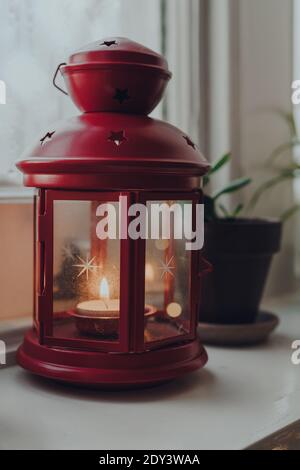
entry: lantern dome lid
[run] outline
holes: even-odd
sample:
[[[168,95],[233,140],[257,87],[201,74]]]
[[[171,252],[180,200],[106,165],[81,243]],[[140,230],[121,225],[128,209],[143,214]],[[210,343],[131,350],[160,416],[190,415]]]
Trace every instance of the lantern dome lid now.
[[[168,64],[165,58],[159,54],[127,38],[115,37],[100,40],[87,45],[72,54],[67,63],[60,64],[59,68],[63,76],[68,93],[78,108],[84,112],[115,112],[139,114],[149,114],[155,107],[161,99],[171,74],[168,69]],[[63,91],[56,83],[56,74],[53,81],[56,87]]]
[[[153,186],[154,182],[153,176],[175,175],[179,178],[185,176],[201,176],[208,171],[209,165],[191,139],[184,133],[168,123],[145,116],[110,113],[87,113],[61,122],[51,128],[17,166],[25,175],[25,185],[38,187],[49,186],[64,187],[65,175],[77,175],[76,184],[84,185],[84,181],[91,180],[91,176],[103,185],[103,179],[110,179],[112,175],[123,178],[124,186],[129,175],[133,186],[138,188],[141,184],[144,176]],[[52,182],[50,174],[55,178]]]
[[[104,39],[88,45],[71,55],[68,63],[58,67],[54,79],[55,86],[65,93],[56,83],[57,71],[61,70],[69,93],[74,102],[84,114],[59,123],[48,130],[35,146],[17,166],[25,174],[24,181],[27,186],[54,188],[97,189],[112,188],[149,189],[157,187],[164,190],[197,188],[199,184],[199,177],[208,171],[209,166],[197,147],[187,135],[170,124],[147,117],[148,113],[154,108],[161,98],[171,74],[168,70],[167,62],[162,56],[151,50],[128,39],[116,37]]]
[[[112,37],[96,41],[85,46],[70,55],[69,60],[69,64],[88,64],[86,63],[103,64],[118,63],[131,64],[135,63],[141,65],[158,67],[163,71],[170,75],[167,61],[163,56],[144,46],[127,38],[121,37]]]

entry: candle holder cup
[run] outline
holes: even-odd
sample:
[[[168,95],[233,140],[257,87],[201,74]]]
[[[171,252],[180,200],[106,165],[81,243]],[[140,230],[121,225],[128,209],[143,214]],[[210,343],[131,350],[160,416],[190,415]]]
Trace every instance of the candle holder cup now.
[[[83,335],[94,336],[98,336],[104,338],[109,338],[114,339],[118,337],[120,315],[119,311],[114,311],[107,313],[103,313],[100,317],[98,312],[89,312],[81,313],[77,311],[72,311],[68,313],[71,317],[75,318],[76,326],[79,333]],[[144,320],[145,326],[149,318],[155,316],[157,313],[157,309],[152,306],[146,305],[145,307]]]

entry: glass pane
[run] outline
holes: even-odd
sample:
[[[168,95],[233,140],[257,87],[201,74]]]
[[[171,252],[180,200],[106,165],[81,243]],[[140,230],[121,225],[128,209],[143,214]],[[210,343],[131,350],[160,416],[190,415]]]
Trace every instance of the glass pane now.
[[[157,341],[190,333],[190,283],[191,261],[191,251],[186,251],[185,244],[186,240],[183,237],[176,239],[174,235],[174,227],[178,224],[182,224],[183,212],[183,203],[192,205],[191,201],[152,201],[147,204],[148,212],[148,223],[150,227],[155,216],[150,217],[152,204],[168,204],[169,208],[174,202],[181,209],[174,212],[170,220],[170,232],[168,238],[161,232],[159,238],[155,239],[146,239],[145,291],[145,331],[144,336],[145,342]],[[161,219],[161,228],[165,221]]]
[[[109,204],[118,214],[117,207],[118,203],[108,203],[93,201],[64,201],[56,200],[54,204],[54,210],[53,297],[53,333],[54,337],[96,339],[108,341],[115,341],[119,338],[120,294],[120,241],[116,239],[99,239],[99,225],[106,213],[102,211],[102,216],[98,216],[100,207]],[[118,227],[116,227],[116,236],[118,233]]]

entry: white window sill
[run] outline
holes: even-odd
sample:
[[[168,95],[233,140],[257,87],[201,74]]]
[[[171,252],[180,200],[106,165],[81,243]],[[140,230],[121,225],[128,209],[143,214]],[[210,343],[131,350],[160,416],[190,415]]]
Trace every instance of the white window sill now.
[[[15,319],[17,320],[1,321],[0,324],[0,340],[4,341],[6,345],[6,366],[15,365],[16,361],[16,352],[22,341],[25,333],[32,325],[32,318],[26,317],[27,318]]]
[[[19,186],[0,186],[0,203],[6,204],[8,203],[21,204],[25,204],[32,203],[35,190],[31,188],[27,188]]]

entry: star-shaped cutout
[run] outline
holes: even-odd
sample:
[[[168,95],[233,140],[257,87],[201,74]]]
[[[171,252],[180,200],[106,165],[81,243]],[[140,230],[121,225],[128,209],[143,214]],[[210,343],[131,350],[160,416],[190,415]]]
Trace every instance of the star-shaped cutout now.
[[[89,261],[88,256],[87,254],[86,259],[87,260],[82,259],[81,257],[77,255],[78,258],[81,263],[82,264],[76,264],[72,266],[75,267],[81,268],[81,270],[77,276],[78,277],[85,273],[86,274],[86,278],[88,281],[89,273],[89,272],[98,269],[98,267],[97,265],[93,265],[93,261],[95,260],[95,257],[91,258]]]
[[[102,41],[104,42],[99,45],[104,45],[108,47],[112,46],[113,45],[117,45],[117,44],[116,40],[113,40],[109,41]]]
[[[157,268],[160,269],[162,271],[161,275],[161,279],[167,274],[168,274],[174,277],[172,270],[176,268],[173,266],[171,266],[174,256],[173,256],[167,261],[166,259],[166,262],[160,261],[161,263],[161,267]]]
[[[183,137],[186,141],[189,146],[190,146],[195,150],[196,148],[196,144],[187,136],[183,136]]]
[[[127,140],[126,136],[125,138],[125,133],[122,129],[121,131],[111,131],[109,138],[108,136],[108,141],[110,141],[114,143],[114,144],[118,146],[122,144],[123,142]]]
[[[113,98],[113,99],[117,100],[120,104],[123,104],[123,102],[130,99],[129,95],[128,94],[128,89],[122,89],[116,88],[116,92]]]
[[[47,141],[51,140],[52,136],[54,135],[55,131],[51,132],[47,132],[47,134],[42,138],[40,140],[41,145],[45,144]]]

